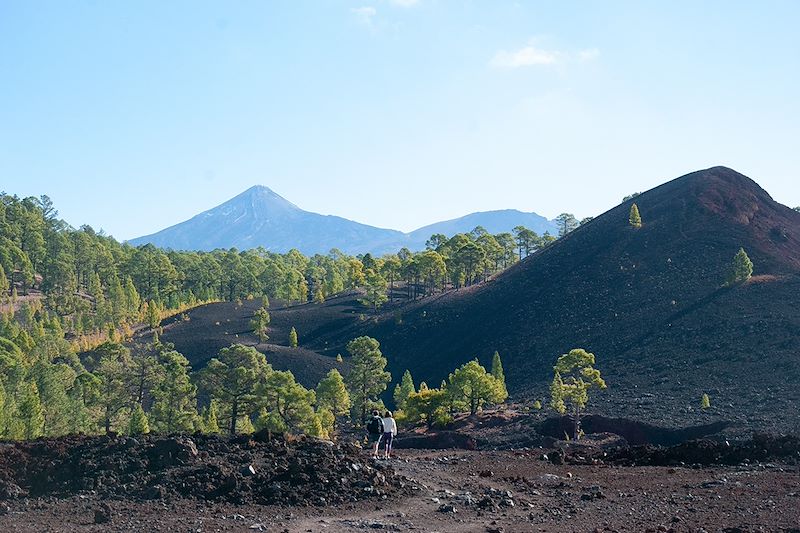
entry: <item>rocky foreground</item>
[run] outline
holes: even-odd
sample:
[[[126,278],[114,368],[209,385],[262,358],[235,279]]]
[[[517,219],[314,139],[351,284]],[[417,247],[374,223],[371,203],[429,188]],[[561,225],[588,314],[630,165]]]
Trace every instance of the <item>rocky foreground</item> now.
[[[0,499],[8,501],[23,498],[87,496],[99,499],[123,499],[132,501],[169,500],[188,498],[211,502],[250,503],[269,505],[322,506],[369,499],[380,499],[404,489],[406,483],[384,464],[370,464],[359,448],[311,438],[285,439],[262,432],[233,438],[200,435],[160,437],[66,437],[0,445]]]
[[[613,435],[590,435],[580,443],[553,442],[551,449],[485,450],[400,450],[392,461],[372,461],[361,448],[310,439],[285,440],[258,434],[231,439],[199,436],[150,437],[78,437],[0,444],[0,531],[207,531],[344,532],[372,530],[399,531],[519,532],[536,531],[664,531],[683,532],[800,531],[800,442],[797,438],[761,436],[741,443],[699,440],[668,447],[629,446]]]

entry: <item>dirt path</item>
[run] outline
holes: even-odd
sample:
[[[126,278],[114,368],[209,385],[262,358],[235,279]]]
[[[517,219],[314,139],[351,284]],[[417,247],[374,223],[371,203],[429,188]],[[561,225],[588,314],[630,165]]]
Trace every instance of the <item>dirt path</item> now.
[[[171,503],[111,501],[111,523],[94,525],[94,512],[102,504],[90,496],[59,500],[20,500],[11,502],[7,514],[0,516],[0,531],[189,531],[352,532],[356,531],[525,532],[655,531],[697,532],[777,531],[800,532],[800,474],[796,465],[759,465],[705,468],[556,466],[541,460],[536,452],[470,452],[402,451],[401,458],[392,462],[397,471],[409,479],[412,495],[396,500],[371,501],[328,508],[286,508],[270,506],[215,504],[182,499]]]

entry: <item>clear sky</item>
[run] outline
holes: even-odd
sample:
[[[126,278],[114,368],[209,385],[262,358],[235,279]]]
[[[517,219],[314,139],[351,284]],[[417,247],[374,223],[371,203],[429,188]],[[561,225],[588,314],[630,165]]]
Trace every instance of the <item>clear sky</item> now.
[[[618,1],[546,2],[410,0],[299,1],[78,1],[1,0],[0,5],[0,190],[21,196],[49,194],[66,220],[76,226],[86,222],[123,240],[156,231],[216,205],[255,184],[266,185],[304,209],[403,230],[479,210],[516,208],[553,217],[564,210],[581,217],[602,213],[631,192],[643,190],[693,170],[723,164],[753,177],[781,203],[800,206],[800,1]]]

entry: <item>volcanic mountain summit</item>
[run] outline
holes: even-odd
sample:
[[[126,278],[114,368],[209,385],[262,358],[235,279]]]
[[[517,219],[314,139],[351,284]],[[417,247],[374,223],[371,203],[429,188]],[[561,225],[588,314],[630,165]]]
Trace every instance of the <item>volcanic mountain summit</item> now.
[[[515,226],[523,226],[542,234],[546,232],[556,233],[556,224],[533,212],[524,212],[512,209],[478,212],[455,219],[437,222],[408,233],[366,225],[336,216],[320,214],[303,210],[265,186],[254,186],[230,200],[190,219],[153,234],[129,240],[135,246],[150,243],[163,248],[178,250],[200,250],[227,249],[235,247],[241,250],[262,247],[272,252],[283,253],[295,248],[308,255],[325,254],[334,248],[348,254],[370,253],[379,255],[398,252],[403,246],[415,251],[424,249],[426,241],[435,233],[443,233],[449,236],[459,233],[467,233],[479,225],[491,233],[511,232]]]
[[[283,252],[296,248],[311,253],[326,253],[334,247],[348,253],[361,243],[368,242],[378,249],[384,248],[386,242],[392,242],[405,237],[401,232],[373,227],[335,216],[323,215],[303,210],[265,186],[254,186],[228,201],[188,220],[154,234],[129,241],[134,245],[149,243],[163,247],[182,250],[207,250],[236,247],[240,249],[255,248],[269,242],[270,251]]]

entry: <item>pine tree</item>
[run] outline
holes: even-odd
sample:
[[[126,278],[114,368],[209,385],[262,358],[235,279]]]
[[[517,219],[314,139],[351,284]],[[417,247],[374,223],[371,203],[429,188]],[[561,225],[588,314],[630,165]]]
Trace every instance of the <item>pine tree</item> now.
[[[372,269],[367,269],[365,275],[364,281],[365,297],[363,303],[371,307],[376,314],[378,309],[388,300],[387,293],[388,284],[384,278],[379,273]]]
[[[149,424],[147,416],[142,408],[141,404],[136,404],[131,414],[128,427],[128,433],[131,435],[142,435],[150,432]]]
[[[640,228],[642,226],[642,222],[638,208],[637,203],[633,203],[630,208],[629,221],[630,225],[636,228]]]
[[[504,372],[499,352],[495,351],[493,355],[491,370],[491,374],[501,385],[504,392],[506,396],[508,396]]]
[[[271,320],[270,314],[263,306],[256,311],[253,318],[250,322],[250,324],[254,332],[258,337],[260,342],[263,343],[270,339],[267,333]]]
[[[320,304],[324,303],[325,301],[325,295],[323,290],[322,287],[317,287],[314,293],[314,299],[315,303]]]
[[[161,321],[159,308],[157,302],[150,300],[147,305],[146,314],[146,320],[147,324],[150,328],[154,330],[159,327]]]
[[[555,221],[558,227],[558,234],[559,238],[564,236],[579,226],[578,222],[574,215],[569,213],[563,213],[556,217]]]
[[[208,434],[220,434],[221,432],[218,422],[217,414],[218,409],[216,400],[212,400],[209,405],[204,408],[202,415],[202,424],[204,432]]]
[[[447,391],[454,398],[457,406],[463,406],[469,409],[470,414],[474,415],[484,403],[502,403],[507,398],[507,394],[499,381],[491,374],[486,372],[485,368],[476,359],[463,365],[449,376]]]
[[[46,362],[40,358],[31,369],[30,377],[35,381],[42,407],[43,418],[42,435],[47,436],[60,436],[69,433],[69,412],[70,404],[67,394],[67,388],[76,378],[76,372],[64,364],[55,364]]]
[[[106,302],[104,293],[99,276],[96,272],[92,272],[89,278],[88,291],[93,303],[93,309],[95,316],[95,324],[98,328],[106,322],[109,317],[105,316],[106,306]]]
[[[9,289],[10,285],[9,281],[3,268],[2,264],[0,264],[0,298],[5,298]]]
[[[278,413],[274,411],[267,411],[266,408],[262,408],[256,421],[255,428],[260,431],[262,430],[266,430],[271,433],[284,434],[287,430],[287,425]]]
[[[704,393],[701,398],[701,409],[707,409],[711,407],[710,400],[708,394]]]
[[[29,440],[42,436],[45,422],[42,405],[40,399],[38,388],[34,382],[29,382],[23,386],[23,394],[19,403],[18,410],[18,415],[22,424],[22,434],[23,438]]]
[[[745,282],[751,278],[753,271],[753,264],[744,249],[740,248],[733,260],[726,282],[729,285],[731,285]]]
[[[10,413],[7,410],[9,406],[9,402],[7,402],[7,395],[2,380],[0,380],[0,438],[7,438],[6,431],[8,418],[10,417]]]
[[[568,353],[560,356],[554,368],[554,378],[551,384],[551,406],[560,413],[565,414],[568,406],[572,407],[572,413],[574,425],[574,438],[578,440],[580,432],[580,416],[589,399],[588,391],[592,388],[606,389],[606,383],[601,377],[600,372],[593,367],[595,360],[595,355],[582,349],[573,349]]]
[[[238,421],[237,426],[237,434],[251,434],[255,432],[255,428],[249,415],[242,415]]]
[[[335,431],[336,427],[336,417],[344,415],[348,413],[351,406],[350,397],[341,374],[335,369],[331,369],[325,378],[320,381],[316,390],[316,401],[317,409],[326,409],[334,416],[331,426],[331,431]]]
[[[268,376],[264,385],[259,388],[259,395],[268,411],[276,413],[281,417],[288,431],[298,433],[311,433],[316,427],[313,406],[316,396],[314,391],[309,391],[295,380],[294,375],[289,371],[273,371]]]
[[[405,407],[405,404],[410,394],[416,392],[412,377],[409,370],[405,370],[400,383],[396,385],[393,394],[393,399],[395,403],[395,408],[402,411]]]
[[[232,435],[237,434],[237,424],[243,416],[252,414],[259,400],[256,394],[256,389],[272,371],[264,355],[253,348],[238,344],[234,344],[228,348],[223,348],[219,353],[217,358],[212,358],[204,369],[200,370],[200,384],[204,391],[213,399],[218,400],[225,410],[224,415],[227,422],[228,432]]]
[[[411,394],[406,400],[404,413],[408,422],[413,423],[424,421],[429,429],[435,424],[441,424],[449,422],[451,418],[448,411],[448,395],[447,391],[440,389],[432,389],[426,388]]]
[[[346,348],[352,357],[352,367],[347,379],[348,388],[353,405],[356,409],[354,417],[359,424],[365,422],[370,402],[376,401],[379,395],[385,391],[391,379],[391,374],[385,370],[387,361],[379,349],[380,343],[375,339],[363,335],[349,342]]]
[[[104,343],[95,351],[101,354],[97,368],[94,373],[99,382],[99,393],[98,404],[102,412],[100,416],[104,432],[109,433],[116,424],[121,411],[131,405],[131,396],[128,386],[130,359],[130,353],[128,349],[121,345],[113,343]]]
[[[326,408],[319,408],[316,413],[316,416],[320,424],[321,432],[320,437],[331,439],[334,437],[336,426],[336,418],[330,410]]]
[[[292,327],[289,334],[289,343],[290,347],[297,347],[298,345],[298,337],[296,329]]]
[[[159,357],[161,379],[152,392],[153,404],[150,414],[150,418],[154,430],[160,433],[190,432],[194,426],[194,420],[197,415],[196,406],[196,386],[189,381],[189,362],[183,355],[176,351],[170,350],[161,353]]]
[[[134,319],[139,312],[141,302],[141,298],[130,276],[126,277],[124,289],[124,297],[126,316],[128,320]]]
[[[69,402],[68,425],[72,434],[87,433],[95,433],[100,415],[98,411],[101,383],[99,379],[92,373],[83,371],[77,375],[68,391]]]

